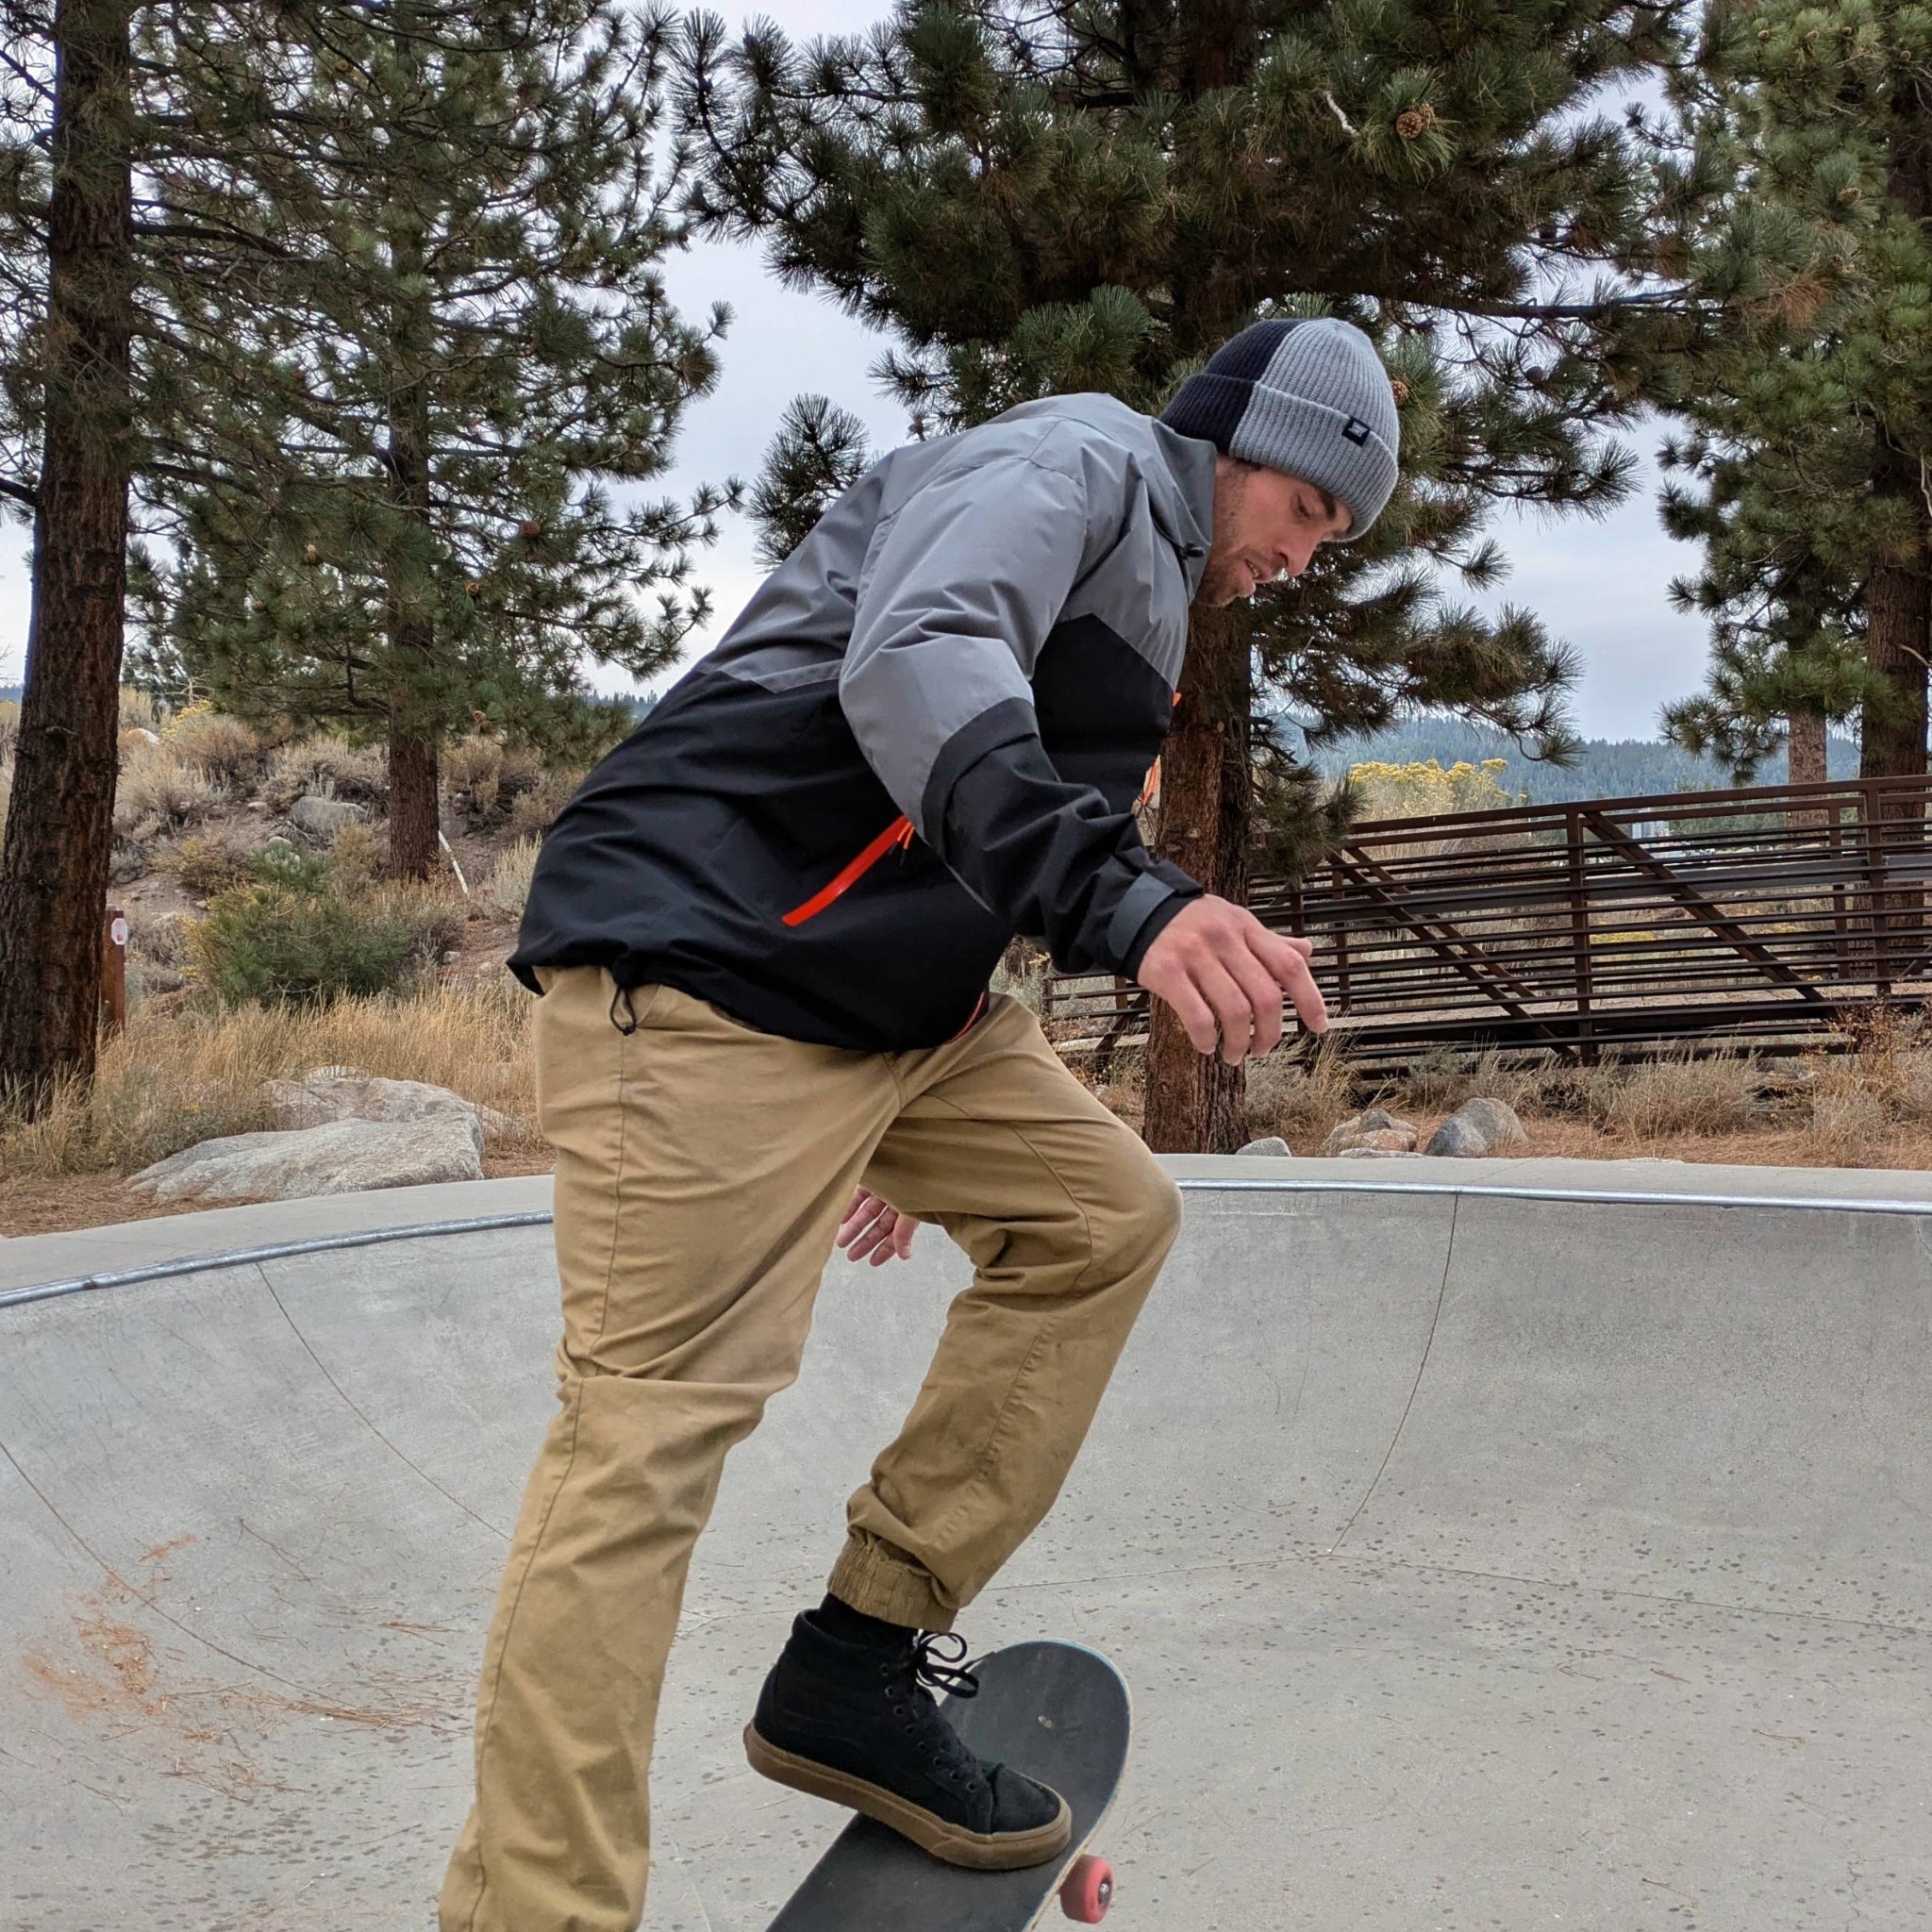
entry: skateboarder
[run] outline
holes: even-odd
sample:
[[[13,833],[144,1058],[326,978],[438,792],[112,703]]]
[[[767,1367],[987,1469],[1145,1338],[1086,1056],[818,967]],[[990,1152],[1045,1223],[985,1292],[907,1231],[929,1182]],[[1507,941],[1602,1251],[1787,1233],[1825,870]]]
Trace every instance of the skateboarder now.
[[[856,1495],[824,1603],[799,1616],[758,1701],[748,1745],[760,1771],[869,1811],[955,1862],[1017,1866],[1056,1857],[1069,1831],[1058,1795],[968,1752],[930,1694],[956,1680],[964,1646],[943,1633],[1051,1507],[1179,1223],[1177,1191],[1141,1143],[1060,1065],[1027,1009],[986,986],[1015,932],[1043,941],[1062,967],[1128,975],[1173,1008],[1196,1047],[1235,1060],[1276,1044],[1285,991],[1306,1026],[1326,1025],[1302,941],[1276,935],[1144,849],[1132,808],[1169,724],[1192,599],[1225,605],[1369,527],[1394,486],[1398,422],[1391,385],[1366,337],[1341,323],[1264,321],[1228,341],[1155,421],[1105,395],[1056,396],[884,458],[837,501],[707,656],[590,776],[545,839],[511,968],[533,989],[541,1118],[552,1145],[563,1328],[556,1357],[559,1403],[525,1491],[482,1665],[473,1805],[441,1893],[441,1932],[630,1932],[641,1916],[648,1856],[646,1775],[659,1690],[693,1543],[709,1512],[724,1456],[797,1371],[823,1264],[836,1241],[873,1263],[905,1253],[916,1222],[938,1222],[974,1262],[908,1418]]]

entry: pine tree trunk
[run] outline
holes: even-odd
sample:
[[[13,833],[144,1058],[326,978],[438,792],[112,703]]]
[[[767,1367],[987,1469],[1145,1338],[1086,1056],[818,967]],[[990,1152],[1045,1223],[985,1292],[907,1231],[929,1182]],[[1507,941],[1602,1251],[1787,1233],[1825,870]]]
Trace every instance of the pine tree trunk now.
[[[391,873],[399,878],[419,879],[428,876],[437,863],[440,825],[439,800],[440,774],[439,745],[434,739],[413,734],[398,720],[393,722],[388,746],[389,813]]]
[[[1927,768],[1927,670],[1932,649],[1932,513],[1926,496],[1932,486],[1924,452],[1896,445],[1881,428],[1873,480],[1874,493],[1906,506],[1915,537],[1907,554],[1881,559],[1871,574],[1866,601],[1868,663],[1889,686],[1890,702],[1864,718],[1860,772],[1862,776],[1924,775]],[[1932,238],[1932,88],[1908,71],[1894,81],[1888,184],[1890,197]]]
[[[1917,459],[1909,454],[1881,447],[1874,491],[1904,501],[1912,517],[1917,538],[1910,554],[1881,559],[1872,571],[1866,594],[1867,658],[1871,669],[1886,683],[1888,703],[1868,708],[1862,723],[1861,776],[1924,775],[1927,768],[1927,659],[1932,651],[1932,543]]]
[[[1246,613],[1196,607],[1174,721],[1161,758],[1161,855],[1184,868],[1209,891],[1241,903],[1244,900],[1252,783],[1249,741],[1253,694],[1251,655]],[[1157,1000],[1153,1007],[1147,1057],[1143,1138],[1158,1152],[1232,1153],[1245,1139],[1245,1069],[1197,1052],[1170,1010]]]
[[[1823,714],[1793,713],[1789,717],[1787,725],[1788,782],[1793,784],[1821,783],[1827,778],[1827,724]]]
[[[431,586],[417,557],[394,558],[390,576],[389,610],[391,683],[389,745],[390,871],[398,879],[426,879],[438,864],[440,731],[433,724],[438,712],[432,697],[437,642]],[[424,370],[432,332],[425,307],[412,304],[401,308],[391,342],[393,386],[390,409],[388,460],[391,501],[408,521],[427,530],[431,508],[429,447],[432,434]],[[424,274],[424,238],[414,216],[400,209],[392,216],[391,260],[400,284],[419,283]]]
[[[55,18],[57,67],[48,230],[48,309],[44,340],[45,415],[37,506],[25,677],[13,786],[0,866],[0,1089],[30,1113],[42,1110],[58,1078],[92,1075],[101,984],[102,924],[111,851],[129,495],[129,383],[132,303],[131,176],[126,122],[130,7],[122,0],[60,0]]]
[[[1161,854],[1184,868],[1210,892],[1244,904],[1253,812],[1250,733],[1254,691],[1250,621],[1247,612],[1194,607],[1174,724],[1162,753]],[[1232,1153],[1246,1138],[1245,1068],[1198,1054],[1169,1009],[1154,1001],[1146,1059],[1143,1138],[1156,1152]],[[1187,101],[1241,83],[1252,72],[1261,45],[1254,0],[1206,0],[1173,15],[1179,41],[1175,91]],[[1183,250],[1176,277],[1172,341],[1182,354],[1207,356],[1253,316],[1210,244],[1191,261]]]

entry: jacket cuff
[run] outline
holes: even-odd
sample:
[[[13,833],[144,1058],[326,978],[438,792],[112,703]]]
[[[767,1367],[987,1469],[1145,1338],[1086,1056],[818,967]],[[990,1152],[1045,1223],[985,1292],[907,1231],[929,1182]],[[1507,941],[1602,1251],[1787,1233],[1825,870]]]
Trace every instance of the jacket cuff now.
[[[1152,871],[1141,874],[1122,898],[1108,925],[1108,949],[1117,958],[1120,976],[1136,979],[1148,948],[1189,901],[1203,895],[1203,888],[1181,874],[1173,878]]]

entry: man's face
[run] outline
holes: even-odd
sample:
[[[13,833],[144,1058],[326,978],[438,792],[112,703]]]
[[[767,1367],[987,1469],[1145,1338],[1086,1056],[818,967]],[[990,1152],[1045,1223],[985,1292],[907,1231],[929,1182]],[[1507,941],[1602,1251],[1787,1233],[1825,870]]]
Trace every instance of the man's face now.
[[[1349,515],[1327,491],[1297,477],[1223,456],[1217,459],[1212,541],[1197,599],[1217,608],[1251,595],[1257,585],[1303,572],[1320,542],[1340,536],[1348,526]]]

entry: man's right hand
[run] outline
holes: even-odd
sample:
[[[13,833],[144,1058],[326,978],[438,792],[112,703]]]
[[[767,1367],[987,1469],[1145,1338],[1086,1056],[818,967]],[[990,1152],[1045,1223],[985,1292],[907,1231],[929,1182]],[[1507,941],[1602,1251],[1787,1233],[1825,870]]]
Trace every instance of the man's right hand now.
[[[1158,934],[1143,956],[1138,982],[1173,1009],[1195,1048],[1205,1055],[1218,1050],[1228,1063],[1269,1053],[1279,1041],[1283,1021],[1283,992],[1288,994],[1304,1026],[1317,1034],[1327,1031],[1326,1007],[1308,967],[1312,942],[1271,931],[1243,908],[1212,894],[1188,902]]]

